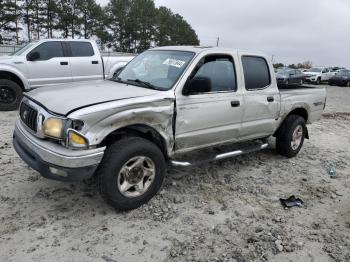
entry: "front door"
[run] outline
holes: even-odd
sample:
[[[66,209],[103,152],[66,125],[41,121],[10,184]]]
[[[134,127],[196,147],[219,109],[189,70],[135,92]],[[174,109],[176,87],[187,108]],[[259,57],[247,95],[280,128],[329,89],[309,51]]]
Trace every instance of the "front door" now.
[[[27,61],[28,80],[30,87],[36,87],[54,84],[72,82],[71,70],[68,57],[64,57],[64,54],[61,42],[57,41],[49,41],[41,44],[30,52],[27,56],[28,58],[31,53],[37,52],[39,56],[35,61]]]
[[[209,55],[202,58],[197,64],[185,85],[190,84],[190,80],[198,78],[209,79],[210,87],[208,90],[186,95],[181,94],[177,96],[177,106],[176,129],[175,142],[176,152],[183,152],[198,148],[205,147],[209,145],[218,144],[231,141],[237,141],[239,138],[239,134],[244,101],[241,93],[237,91],[236,69],[234,56],[227,54],[220,54],[216,55]]]

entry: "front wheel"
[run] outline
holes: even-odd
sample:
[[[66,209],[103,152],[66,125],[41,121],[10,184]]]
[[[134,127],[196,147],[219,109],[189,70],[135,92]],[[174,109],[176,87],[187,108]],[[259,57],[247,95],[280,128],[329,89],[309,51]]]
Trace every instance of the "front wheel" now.
[[[296,156],[299,152],[303,144],[306,132],[306,125],[305,120],[301,116],[295,115],[290,115],[283,123],[278,132],[276,136],[276,149],[278,153],[289,158]]]
[[[319,78],[317,78],[316,83],[316,85],[319,85],[321,83],[321,79]]]
[[[350,82],[349,80],[346,84],[346,87],[350,87]]]
[[[106,149],[104,157],[97,171],[98,181],[100,192],[103,198],[114,207],[119,210],[129,210],[134,209],[148,202],[159,190],[162,184],[165,174],[165,160],[163,154],[157,145],[145,139],[137,137],[132,137],[119,140]]]
[[[23,94],[21,87],[15,82],[11,80],[7,79],[0,79],[0,111],[9,111],[16,110],[18,107],[21,101]]]

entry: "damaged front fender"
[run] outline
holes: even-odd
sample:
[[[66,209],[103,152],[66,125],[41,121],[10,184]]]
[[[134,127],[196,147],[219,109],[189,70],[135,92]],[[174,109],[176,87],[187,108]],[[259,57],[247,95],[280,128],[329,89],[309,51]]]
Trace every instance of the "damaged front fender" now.
[[[172,156],[174,147],[174,131],[173,127],[174,117],[174,108],[175,101],[174,94],[171,92],[163,92],[159,95],[121,100],[93,106],[76,111],[69,116],[70,118],[83,120],[85,124],[82,132],[90,142],[90,146],[97,146],[110,134],[119,130],[130,126],[141,125],[150,127],[158,133],[164,142],[168,156]]]

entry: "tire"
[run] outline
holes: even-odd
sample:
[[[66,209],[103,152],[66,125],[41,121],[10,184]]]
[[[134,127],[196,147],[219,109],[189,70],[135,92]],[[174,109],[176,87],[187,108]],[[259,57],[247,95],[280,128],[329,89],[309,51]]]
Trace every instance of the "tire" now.
[[[301,79],[299,84],[302,85],[304,84],[304,81],[302,80]]]
[[[145,139],[137,137],[128,137],[117,141],[106,149],[105,154],[96,172],[100,193],[103,199],[118,210],[129,210],[137,208],[146,203],[158,192],[162,185],[164,178],[166,165],[164,155],[157,145]],[[151,176],[142,178],[138,177],[141,173],[145,174],[144,169],[151,170],[150,166],[153,166],[154,174],[152,182],[150,182]],[[141,195],[138,191],[137,183],[142,183],[144,188],[148,185],[147,189]],[[131,188],[123,192],[122,188],[126,181],[126,188],[133,184]],[[138,160],[142,166],[128,167],[129,163],[133,166]],[[124,173],[125,168],[131,168],[127,172],[128,179]],[[148,167],[143,166],[147,163]],[[145,160],[140,159],[142,156]]]
[[[23,92],[21,87],[15,82],[11,80],[7,79],[0,79],[0,111],[10,111],[18,109],[18,107],[21,101],[23,96]]]
[[[350,87],[350,82],[349,80],[346,84],[346,87]]]
[[[290,82],[288,78],[285,83],[287,85],[289,85]]]
[[[299,152],[303,144],[306,133],[306,126],[304,118],[300,116],[296,115],[289,115],[283,123],[278,132],[276,136],[276,149],[279,154],[285,156],[289,158],[296,156]],[[297,131],[299,129],[301,133],[300,142],[292,147],[293,137],[293,133]]]
[[[321,79],[319,77],[316,81],[316,85],[319,85],[321,83]]]

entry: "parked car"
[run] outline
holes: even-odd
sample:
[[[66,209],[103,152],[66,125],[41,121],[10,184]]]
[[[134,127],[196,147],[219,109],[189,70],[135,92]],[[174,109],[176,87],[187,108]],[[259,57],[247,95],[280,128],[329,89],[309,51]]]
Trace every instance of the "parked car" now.
[[[105,77],[112,77],[114,72],[133,58],[131,55],[102,57],[95,42],[90,40],[75,40],[47,39],[29,43],[21,49],[9,56],[4,56],[0,57],[0,111],[17,109],[22,97],[23,92],[36,88],[61,83],[66,84],[70,82],[84,81],[102,79]]]
[[[329,85],[345,86],[350,87],[350,70],[342,70],[338,72],[329,80]]]
[[[276,75],[277,83],[280,84],[298,84],[302,85],[304,82],[305,75],[303,74],[301,70],[295,69],[280,69],[282,70],[277,70]]]
[[[304,72],[305,76],[305,82],[310,82],[318,85],[319,84],[322,82],[325,82],[329,80],[332,74],[330,71],[330,69],[326,67],[314,67]]]
[[[272,136],[276,137],[276,148],[278,153],[287,157],[293,157],[297,155],[309,134],[306,125],[319,119],[325,107],[326,93],[324,88],[319,88],[291,85],[279,90],[270,57],[265,54],[224,49],[189,47],[155,47],[141,54],[134,59],[111,80],[102,80],[48,87],[26,93],[20,107],[19,118],[16,123],[13,138],[14,147],[19,155],[27,164],[47,178],[67,181],[82,180],[96,175],[102,197],[117,209],[126,210],[136,208],[145,203],[157,193],[162,184],[167,164],[184,167],[209,161],[215,161],[263,149],[268,147],[267,139]]]
[[[330,70],[330,78],[331,78],[335,75],[342,70],[343,70],[347,69],[343,67],[331,67]]]

